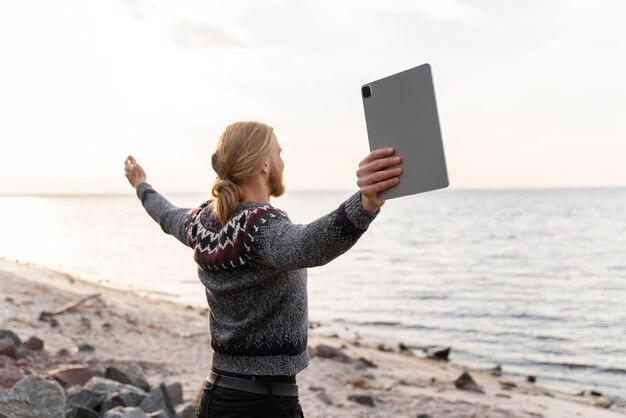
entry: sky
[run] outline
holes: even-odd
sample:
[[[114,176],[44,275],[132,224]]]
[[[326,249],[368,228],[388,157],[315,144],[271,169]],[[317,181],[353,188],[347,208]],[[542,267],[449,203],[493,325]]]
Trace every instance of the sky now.
[[[626,2],[615,0],[531,0],[522,2],[442,0],[399,0],[388,2],[365,0],[287,0],[222,2],[193,0],[41,0],[28,0],[0,3],[0,194],[123,193],[131,191],[123,175],[123,160],[130,153],[144,166],[150,183],[163,192],[208,192],[214,176],[209,161],[223,127],[236,120],[261,120],[273,126],[283,150],[287,190],[330,189],[354,190],[358,162],[369,152],[360,89],[363,84],[424,63],[432,67],[451,188],[606,187],[626,185],[626,56],[623,43],[626,38]]]

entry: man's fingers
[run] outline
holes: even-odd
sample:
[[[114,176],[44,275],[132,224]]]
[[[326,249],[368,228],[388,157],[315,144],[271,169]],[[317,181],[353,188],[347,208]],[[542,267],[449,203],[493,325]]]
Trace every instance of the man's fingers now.
[[[380,148],[382,149],[377,149],[371,152],[363,159],[359,165],[360,166],[368,164],[373,161],[388,156],[392,155],[395,151],[393,148]]]
[[[127,171],[137,171],[141,170],[141,167],[136,161],[132,155],[129,155],[125,161],[124,163],[126,172]]]
[[[391,169],[378,171],[372,174],[367,175],[362,177],[358,179],[357,184],[360,187],[366,186],[372,184],[388,179],[392,177],[396,177],[402,174],[403,169],[398,167]]]
[[[399,164],[402,162],[402,158],[398,156],[393,157],[389,157],[377,159],[366,164],[361,166],[357,171],[357,176],[360,177],[382,170],[390,166]]]
[[[125,162],[125,166],[130,166],[137,165],[137,163],[135,159],[130,155],[126,158]]]
[[[401,180],[397,177],[393,177],[393,178],[383,181],[378,182],[371,185],[367,186],[361,188],[361,192],[368,197],[371,196],[375,198],[377,193],[388,189],[397,185]]]

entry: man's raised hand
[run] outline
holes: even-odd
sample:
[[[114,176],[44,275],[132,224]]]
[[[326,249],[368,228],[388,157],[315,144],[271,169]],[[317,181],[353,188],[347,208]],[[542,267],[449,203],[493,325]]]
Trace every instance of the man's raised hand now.
[[[129,182],[133,188],[137,188],[138,185],[146,181],[146,175],[143,169],[136,161],[133,157],[129,155],[124,163],[125,167],[125,175]]]
[[[402,173],[402,168],[398,167],[393,167],[401,163],[402,158],[398,156],[394,156],[395,150],[391,148],[384,148],[375,150],[368,154],[359,164],[359,168],[356,173],[357,175],[357,184],[360,188],[362,205],[365,210],[375,213],[385,202],[377,199],[377,194],[382,191],[389,189],[397,185],[400,181],[399,177]]]

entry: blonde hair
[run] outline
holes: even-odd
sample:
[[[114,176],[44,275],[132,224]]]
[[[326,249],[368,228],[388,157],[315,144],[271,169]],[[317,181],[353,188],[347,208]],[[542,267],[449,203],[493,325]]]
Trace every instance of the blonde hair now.
[[[244,195],[241,187],[246,181],[260,172],[265,162],[270,159],[275,140],[272,127],[260,122],[246,121],[232,123],[226,127],[219,139],[216,150],[211,159],[212,166],[217,174],[211,193],[214,198],[210,203],[220,223],[224,226],[233,215],[239,203],[243,201]]]

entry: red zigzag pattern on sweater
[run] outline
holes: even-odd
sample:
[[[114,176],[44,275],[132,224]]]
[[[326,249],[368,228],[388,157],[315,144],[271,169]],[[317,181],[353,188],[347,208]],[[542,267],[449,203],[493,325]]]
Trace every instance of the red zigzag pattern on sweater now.
[[[207,218],[210,207],[207,202],[189,214],[187,233],[187,240],[190,247],[194,249],[194,260],[204,271],[222,271],[244,266],[252,262],[252,249],[254,244],[255,236],[263,225],[270,219],[287,216],[284,212],[270,205],[266,205],[253,209],[244,210],[234,216],[217,232],[211,231],[202,221]]]

